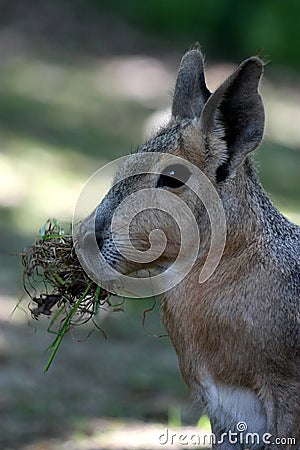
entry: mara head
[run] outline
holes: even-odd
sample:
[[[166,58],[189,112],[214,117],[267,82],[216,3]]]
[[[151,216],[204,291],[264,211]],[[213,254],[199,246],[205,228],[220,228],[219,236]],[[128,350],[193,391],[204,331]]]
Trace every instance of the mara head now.
[[[192,49],[186,53],[182,59],[177,76],[170,122],[134,154],[122,159],[112,187],[95,211],[83,221],[76,236],[78,257],[93,278],[114,280],[121,276],[120,286],[124,288],[129,296],[146,296],[153,293],[153,278],[159,280],[158,293],[163,292],[178,283],[190,270],[197,259],[202,258],[211,251],[211,243],[214,238],[215,246],[212,252],[216,257],[209,272],[216,267],[225,245],[226,225],[228,238],[232,226],[240,220],[241,208],[245,208],[251,184],[256,182],[249,154],[261,143],[264,127],[264,110],[258,87],[263,69],[263,62],[255,56],[243,61],[234,72],[212,95],[205,84],[203,57],[199,49]],[[135,287],[124,287],[124,279],[142,280],[135,295]],[[151,279],[151,286],[141,291],[146,279]],[[115,292],[116,288],[105,286]]]

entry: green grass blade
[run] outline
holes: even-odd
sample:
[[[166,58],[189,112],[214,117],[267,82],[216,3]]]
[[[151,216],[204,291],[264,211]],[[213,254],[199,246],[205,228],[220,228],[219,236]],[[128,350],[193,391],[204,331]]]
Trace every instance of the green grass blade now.
[[[59,331],[57,336],[53,342],[50,346],[49,349],[51,349],[51,354],[44,369],[44,373],[46,373],[50,367],[53,360],[56,354],[65,334],[69,329],[72,320],[80,304],[86,296],[92,285],[92,281],[87,287],[83,294],[82,295],[73,307],[70,312],[66,318],[60,331]]]
[[[100,306],[99,297],[101,291],[101,287],[99,286],[97,286],[95,293],[94,301],[93,314],[93,315],[97,315],[99,311]]]

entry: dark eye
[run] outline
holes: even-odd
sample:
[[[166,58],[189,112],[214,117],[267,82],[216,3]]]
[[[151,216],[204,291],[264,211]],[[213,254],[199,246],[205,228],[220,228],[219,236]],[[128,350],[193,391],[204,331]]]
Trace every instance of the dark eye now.
[[[158,180],[157,185],[158,188],[168,187],[171,188],[178,188],[184,185],[190,176],[191,174],[187,167],[183,165],[179,164],[175,164],[166,167],[162,172]]]

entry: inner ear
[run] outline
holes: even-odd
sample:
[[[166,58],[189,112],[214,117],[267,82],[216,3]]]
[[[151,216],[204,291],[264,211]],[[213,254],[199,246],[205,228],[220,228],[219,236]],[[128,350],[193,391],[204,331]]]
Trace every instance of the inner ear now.
[[[224,163],[224,152],[220,156],[220,164],[216,174],[217,181],[224,181],[227,177],[238,165],[242,163],[248,153],[254,150],[259,144],[262,138],[264,127],[264,110],[262,100],[258,91],[259,82],[262,74],[263,64],[258,58],[249,58],[240,65],[237,69],[218,89],[210,98],[205,106],[201,117],[200,124],[202,131],[208,142],[213,142],[213,137],[220,139],[226,144],[226,155]],[[218,145],[216,147],[209,150],[214,153],[218,152]]]
[[[182,58],[177,77],[174,94],[172,108],[172,116],[181,118],[179,119],[200,117],[201,113],[206,102],[210,95],[210,92],[207,87],[205,81],[203,57],[199,49],[193,49],[186,53]]]
[[[241,105],[240,99],[238,94],[239,86],[235,86],[235,82],[229,89],[220,104],[219,108],[219,123],[223,131],[223,140],[225,141],[227,150],[227,157],[225,162],[221,163],[216,172],[216,180],[218,183],[223,181],[229,176],[230,169],[235,153],[237,145],[237,141],[239,141],[240,134],[242,126],[247,126],[247,122],[244,114],[245,106]]]

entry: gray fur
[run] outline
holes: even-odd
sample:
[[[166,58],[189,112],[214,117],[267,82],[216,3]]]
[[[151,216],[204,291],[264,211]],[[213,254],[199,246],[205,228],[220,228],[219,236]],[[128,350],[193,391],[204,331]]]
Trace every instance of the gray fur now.
[[[178,73],[177,78],[172,107],[172,114],[174,117],[187,118],[199,117],[206,102],[210,95],[210,91],[207,89],[205,81],[202,56],[199,50],[194,49],[184,55],[181,62]]]
[[[205,85],[202,54],[194,48],[184,56],[178,74],[170,124],[137,151],[173,153],[199,166],[215,186],[223,203],[227,221],[227,240],[223,256],[214,274],[202,286],[196,281],[208,249],[209,235],[207,217],[191,194],[183,190],[178,193],[189,204],[197,218],[203,236],[202,255],[189,275],[176,287],[164,294],[162,305],[162,320],[176,350],[182,375],[197,397],[203,400],[211,419],[213,431],[218,436],[235,427],[238,421],[248,421],[249,432],[258,432],[261,438],[264,433],[270,433],[275,438],[288,437],[296,439],[296,444],[257,445],[252,448],[296,449],[300,442],[299,304],[300,290],[300,229],[280,214],[267,197],[257,177],[250,153],[261,141],[264,125],[264,111],[258,88],[263,66],[259,58],[251,58],[243,62],[211,97]],[[106,218],[97,231],[104,239],[104,248],[110,248],[107,257],[111,263],[114,259],[109,230],[109,224],[116,205],[132,192],[144,186],[155,187],[155,178],[140,178],[122,181],[117,190],[112,189],[98,209],[98,215]],[[158,214],[139,218],[134,226],[133,233],[142,248],[152,226],[160,228],[170,235],[175,234],[171,219]],[[214,449],[246,448],[244,444],[232,444],[226,440],[221,444],[215,444]],[[133,270],[115,254],[115,265],[125,272]]]

